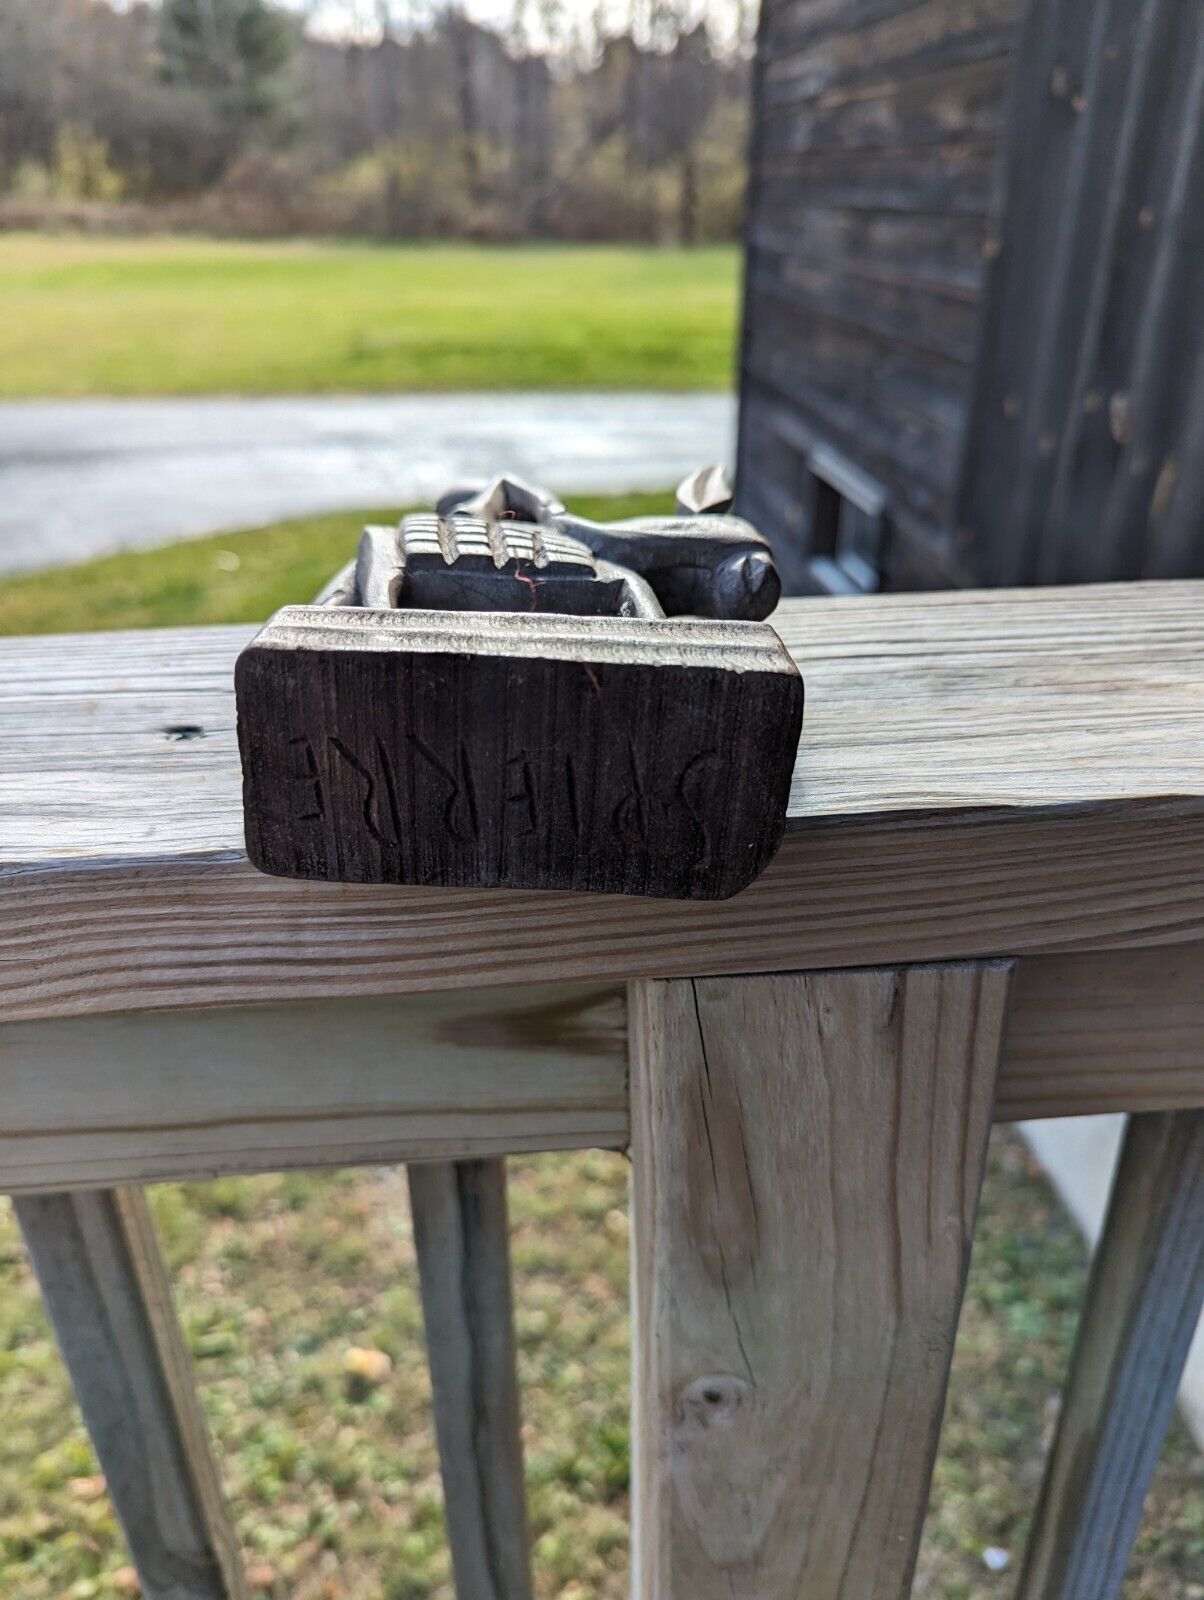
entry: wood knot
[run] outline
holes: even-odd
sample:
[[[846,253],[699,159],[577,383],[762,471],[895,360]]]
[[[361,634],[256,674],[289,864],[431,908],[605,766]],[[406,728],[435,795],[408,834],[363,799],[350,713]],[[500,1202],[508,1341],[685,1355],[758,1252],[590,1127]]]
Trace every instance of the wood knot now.
[[[723,1572],[757,1564],[779,1512],[784,1488],[793,1481],[784,1466],[779,1410],[766,1406],[752,1383],[732,1373],[710,1373],[693,1380],[678,1390],[672,1439],[672,1477],[678,1508],[709,1562]],[[797,1449],[798,1433],[790,1408],[786,1407],[790,1445]],[[750,1593],[742,1584],[730,1587],[732,1593]],[[758,1585],[756,1594],[768,1592]]]
[[[737,1421],[740,1413],[752,1404],[754,1396],[752,1384],[735,1374],[717,1373],[696,1378],[682,1388],[677,1399],[677,1427],[689,1430],[708,1430],[716,1426],[730,1427]]]

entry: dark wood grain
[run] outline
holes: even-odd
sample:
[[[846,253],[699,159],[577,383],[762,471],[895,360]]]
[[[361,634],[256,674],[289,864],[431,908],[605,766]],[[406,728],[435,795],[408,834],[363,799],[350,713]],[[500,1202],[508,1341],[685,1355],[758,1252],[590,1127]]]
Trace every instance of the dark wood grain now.
[[[763,624],[604,618],[295,607],[281,612],[238,658],[236,682],[248,855],[257,867],[272,874],[350,882],[575,889],[680,898],[724,899],[747,885],[771,859],[780,841],[802,716],[803,680],[776,634]]]
[[[984,275],[1012,55],[1023,7],[1020,0],[821,0],[811,4],[764,0],[754,88],[752,166],[746,221],[746,265],[736,506],[769,537],[788,593],[807,589],[806,557],[814,538],[804,486],[810,439],[835,449],[886,486],[897,541],[883,565],[887,581],[934,586],[957,580],[946,539],[978,343]],[[784,448],[770,455],[761,442],[775,431]],[[799,425],[790,431],[776,428],[783,413]]]
[[[1104,1232],[1096,1254],[1061,1415],[1019,1588],[1017,1600],[1113,1600],[1119,1595],[1146,1493],[1158,1461],[1187,1353],[1204,1304],[1204,1110],[1133,1116],[1123,1147]]]
[[[782,413],[884,483],[895,537],[882,571],[885,586],[904,588],[1183,577],[1204,571],[1204,303],[1197,266],[1204,201],[1204,16],[1177,0],[1112,0],[1108,5],[1014,0],[765,0],[754,83],[752,158],[747,222],[737,507],[769,537],[789,593],[806,591],[812,535],[803,489],[809,446],[775,425]],[[767,452],[763,436],[775,430],[788,448]]]
[[[448,1528],[458,1600],[530,1600],[531,1586],[512,1309],[504,1162],[498,1159],[412,1165],[408,1172]]]

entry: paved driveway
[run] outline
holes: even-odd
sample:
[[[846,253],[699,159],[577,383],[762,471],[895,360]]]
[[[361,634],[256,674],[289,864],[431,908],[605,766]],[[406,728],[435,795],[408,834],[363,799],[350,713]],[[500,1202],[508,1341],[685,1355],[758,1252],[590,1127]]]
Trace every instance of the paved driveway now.
[[[735,411],[732,397],[715,394],[494,393],[352,397],[0,403],[0,573],[51,565],[123,548],[152,545],[328,509],[425,502],[453,483],[480,480],[505,467],[561,490],[665,488],[697,465],[732,459]]]

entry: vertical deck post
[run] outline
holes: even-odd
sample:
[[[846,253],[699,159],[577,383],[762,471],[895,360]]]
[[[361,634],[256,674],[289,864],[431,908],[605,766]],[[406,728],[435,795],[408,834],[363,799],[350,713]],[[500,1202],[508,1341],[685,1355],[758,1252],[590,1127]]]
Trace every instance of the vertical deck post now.
[[[636,983],[632,1002],[633,1076],[634,1595],[641,1600],[899,1600],[910,1582],[927,1496],[982,1174],[1010,969],[990,964]]]
[[[531,1586],[511,1293],[505,1165],[501,1159],[413,1164],[408,1173],[448,1528],[458,1600],[530,1600]]]
[[[223,1497],[147,1202],[139,1188],[16,1196],[13,1203],[39,1284],[147,1600],[247,1600],[241,1561]]]
[[[1159,1458],[1189,1347],[1204,1304],[1204,1110],[1132,1116],[1115,1176],[1105,1228],[1095,1256],[1060,1417],[1018,1592],[1018,1600],[1112,1600],[1119,1595],[1145,1497]]]

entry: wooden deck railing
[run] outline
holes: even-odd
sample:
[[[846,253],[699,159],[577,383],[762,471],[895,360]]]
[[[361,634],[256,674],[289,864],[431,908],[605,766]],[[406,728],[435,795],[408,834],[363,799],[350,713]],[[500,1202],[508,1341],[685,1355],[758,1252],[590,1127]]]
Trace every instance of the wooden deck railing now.
[[[630,1149],[633,1164],[634,1592],[643,1600],[896,1600],[907,1593],[926,1502],[991,1120],[1125,1110],[1132,1118],[1019,1590],[1019,1600],[1104,1600],[1117,1595],[1204,1287],[1204,583],[787,603],[775,619],[807,678],[808,711],[785,845],[766,877],[730,903],[689,904],[494,892],[393,890],[267,880],[243,859],[231,673],[242,627],[0,643],[0,1190],[9,1190],[147,1597],[208,1600],[247,1593],[141,1184],[228,1172],[387,1161],[409,1166],[454,1571],[461,1600],[522,1600],[530,1594],[501,1158],[511,1152],[595,1146]]]

